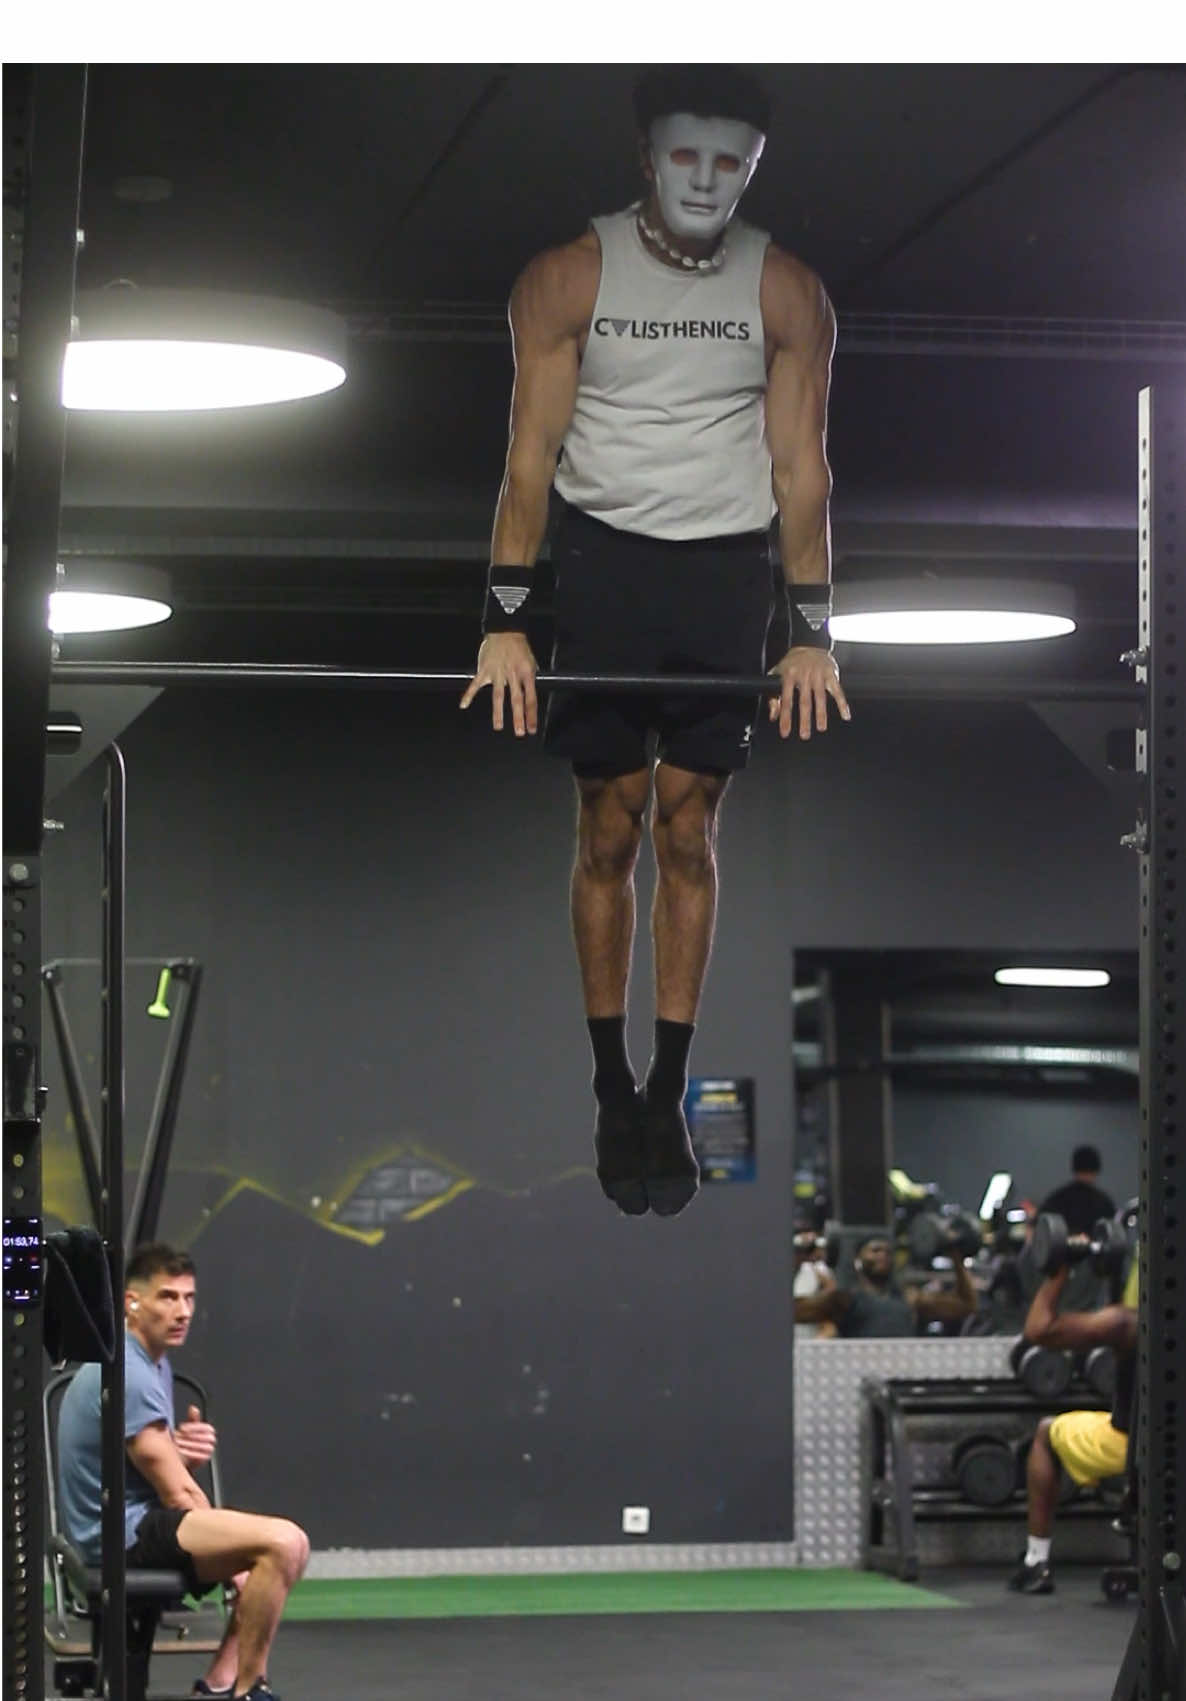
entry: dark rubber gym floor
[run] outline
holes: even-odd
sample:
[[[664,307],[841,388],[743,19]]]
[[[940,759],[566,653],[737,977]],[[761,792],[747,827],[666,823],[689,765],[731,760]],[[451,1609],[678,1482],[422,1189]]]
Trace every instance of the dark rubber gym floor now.
[[[1064,1567],[1053,1597],[1019,1598],[1004,1591],[1005,1570],[930,1571],[921,1586],[931,1605],[819,1610],[564,1614],[296,1621],[283,1625],[273,1656],[271,1679],[283,1701],[558,1701],[679,1701],[721,1697],[723,1701],[848,1701],[1037,1701],[1108,1701],[1135,1617],[1136,1603],[1109,1604],[1099,1590],[1099,1567]],[[155,1659],[151,1695],[184,1694],[195,1675],[186,1655]]]

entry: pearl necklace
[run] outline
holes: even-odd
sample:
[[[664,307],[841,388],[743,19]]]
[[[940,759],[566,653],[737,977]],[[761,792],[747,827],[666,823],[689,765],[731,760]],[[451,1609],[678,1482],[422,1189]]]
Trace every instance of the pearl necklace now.
[[[683,253],[666,241],[661,233],[651,228],[643,217],[640,204],[636,212],[638,230],[654,245],[685,268],[702,272],[719,269],[725,263],[727,243],[723,237],[710,257],[697,259]]]

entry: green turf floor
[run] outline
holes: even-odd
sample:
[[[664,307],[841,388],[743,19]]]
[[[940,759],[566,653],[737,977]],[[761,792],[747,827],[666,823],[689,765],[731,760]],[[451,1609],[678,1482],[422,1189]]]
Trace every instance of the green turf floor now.
[[[755,1569],[731,1571],[330,1579],[303,1580],[294,1590],[285,1608],[285,1620],[330,1620],[666,1613],[774,1612],[957,1607],[957,1600],[877,1573],[838,1569]]]

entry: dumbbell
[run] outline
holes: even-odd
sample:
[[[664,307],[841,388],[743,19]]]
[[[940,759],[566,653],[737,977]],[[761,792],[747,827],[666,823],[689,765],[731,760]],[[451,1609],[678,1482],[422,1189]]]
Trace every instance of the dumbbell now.
[[[1033,1344],[1021,1337],[1014,1344],[1009,1356],[1009,1362],[1014,1373],[1027,1389],[1037,1397],[1045,1399],[1056,1398],[1064,1394],[1072,1381],[1073,1367],[1070,1355],[1063,1351],[1056,1351]]]
[[[909,1228],[909,1243],[912,1262],[926,1269],[937,1256],[974,1257],[982,1245],[982,1232],[978,1219],[964,1212],[949,1216],[933,1212],[921,1212],[912,1219]]]
[[[952,1451],[951,1470],[963,1497],[972,1504],[987,1507],[999,1507],[1012,1499],[1018,1483],[1018,1461],[1013,1445],[1002,1437],[989,1434],[973,1434],[963,1438]]]
[[[1104,1594],[1109,1601],[1126,1601],[1129,1595],[1137,1592],[1138,1584],[1137,1571],[1132,1567],[1118,1566],[1106,1568],[1101,1574],[1100,1583]]]
[[[841,1238],[835,1232],[823,1237],[813,1231],[801,1231],[793,1236],[793,1250],[798,1257],[814,1262],[822,1260],[830,1269],[835,1270],[839,1265],[842,1248]]]
[[[1107,1218],[1101,1218],[1094,1225],[1090,1235],[1069,1235],[1065,1219],[1056,1214],[1044,1213],[1038,1217],[1032,1238],[1031,1249],[1035,1268],[1048,1277],[1065,1266],[1089,1260],[1095,1273],[1101,1277],[1120,1276],[1128,1250],[1128,1240],[1123,1226]]]
[[[1097,1346],[1075,1356],[1075,1369],[1099,1396],[1110,1401],[1114,1397],[1116,1385],[1116,1360],[1114,1350],[1107,1346]]]

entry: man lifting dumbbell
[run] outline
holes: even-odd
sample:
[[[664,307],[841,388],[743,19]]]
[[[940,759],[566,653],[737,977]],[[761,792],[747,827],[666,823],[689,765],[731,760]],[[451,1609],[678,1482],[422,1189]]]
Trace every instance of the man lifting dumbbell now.
[[[1043,1213],[1037,1220],[1030,1245],[1031,1261],[1042,1279],[1063,1270],[1065,1287],[1068,1271],[1082,1269],[1096,1284],[1079,1285],[1083,1294],[1097,1294],[1106,1282],[1111,1299],[1118,1299],[1128,1251],[1128,1237],[1123,1225],[1104,1217],[1095,1222],[1089,1234],[1070,1234],[1065,1220],[1055,1213]],[[1076,1368],[1095,1390],[1110,1399],[1114,1391],[1114,1356],[1107,1347],[1096,1345],[1084,1349],[1076,1366],[1067,1352],[1033,1342],[1023,1334],[1011,1351],[1010,1362],[1017,1377],[1039,1398],[1057,1398],[1068,1390]],[[1079,1315],[1097,1310],[1097,1305],[1077,1303],[1060,1289],[1061,1303],[1067,1313]]]
[[[895,1278],[893,1247],[888,1238],[873,1237],[857,1248],[854,1263],[854,1280],[851,1286],[837,1286],[810,1296],[794,1298],[795,1324],[832,1323],[841,1338],[911,1336],[924,1333],[929,1323],[956,1324],[975,1314],[979,1302],[964,1260],[952,1236],[950,1246],[954,1280],[953,1291],[935,1292],[910,1284],[900,1290]]]
[[[1115,1390],[1110,1410],[1076,1410],[1040,1419],[1027,1459],[1027,1548],[1007,1587],[1020,1593],[1049,1594],[1055,1589],[1051,1564],[1052,1530],[1063,1470],[1075,1485],[1086,1487],[1125,1472],[1135,1373],[1137,1330],[1136,1264],[1134,1260],[1121,1302],[1088,1312],[1058,1312],[1058,1303],[1073,1264],[1091,1258],[1099,1274],[1118,1279],[1128,1247],[1124,1230],[1102,1218],[1090,1235],[1070,1236],[1061,1217],[1041,1216],[1034,1232],[1035,1260],[1044,1277],[1027,1314],[1021,1343],[1056,1353],[1111,1348],[1116,1358]]]

